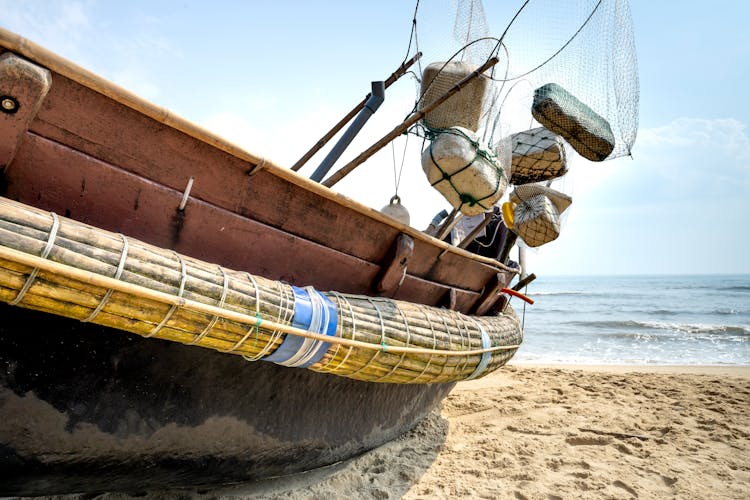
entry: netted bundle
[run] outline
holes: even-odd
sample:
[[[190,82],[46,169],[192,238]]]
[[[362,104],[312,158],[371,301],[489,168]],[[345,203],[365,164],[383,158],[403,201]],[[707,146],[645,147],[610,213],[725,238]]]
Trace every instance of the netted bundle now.
[[[425,126],[429,129],[442,129],[456,126],[475,131],[479,129],[485,96],[489,81],[487,77],[479,77],[474,79],[463,89],[449,98],[439,106],[426,114],[423,120]],[[421,85],[421,95],[418,106],[420,111],[447,92],[456,84],[476,70],[477,66],[460,61],[431,62],[424,70]]]
[[[507,166],[499,163],[496,155],[479,141],[478,137],[472,131],[459,127],[451,127],[437,134],[422,154],[422,167],[431,185],[440,192],[453,207],[458,209],[465,215],[477,215],[489,210],[504,194],[508,184]]]
[[[517,187],[511,194],[510,201],[514,205],[513,230],[529,247],[538,247],[557,239],[560,233],[560,216],[570,205],[572,200],[569,196],[545,186],[537,184],[528,184]]]
[[[532,106],[532,114],[536,120],[549,130],[561,136],[582,156],[592,161],[604,161],[614,150],[615,139],[608,121],[599,115],[590,108],[560,86],[554,83],[550,83],[536,89]]]
[[[568,171],[564,145],[560,137],[544,127],[539,127],[532,129],[512,134],[512,157],[510,182],[515,185],[525,184],[551,180],[562,176]]]

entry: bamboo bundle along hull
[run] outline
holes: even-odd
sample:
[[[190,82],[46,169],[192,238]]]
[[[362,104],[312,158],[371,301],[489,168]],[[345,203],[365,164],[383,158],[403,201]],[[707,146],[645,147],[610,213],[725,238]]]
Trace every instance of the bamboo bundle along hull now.
[[[242,356],[249,361],[264,360],[371,382],[402,383],[426,383],[449,382],[482,376],[502,365],[512,356],[522,339],[520,324],[511,312],[488,317],[472,317],[453,311],[387,299],[302,289],[281,282],[226,269],[49,213],[0,197],[0,300],[7,303],[127,331],[146,337],[167,340]],[[310,333],[321,337],[299,338]]]

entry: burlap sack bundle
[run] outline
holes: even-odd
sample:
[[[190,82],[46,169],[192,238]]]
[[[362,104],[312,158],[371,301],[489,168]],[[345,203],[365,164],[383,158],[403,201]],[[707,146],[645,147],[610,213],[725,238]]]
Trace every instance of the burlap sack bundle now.
[[[501,166],[493,152],[481,143],[475,133],[462,127],[452,127],[436,135],[422,155],[422,167],[431,185],[437,189],[453,207],[458,209],[465,215],[477,215],[490,209],[502,196],[507,188],[508,180],[506,169]]]
[[[592,161],[603,161],[612,153],[616,141],[609,123],[601,116],[562,87],[554,83],[549,83],[535,90],[534,99],[532,106],[532,115],[539,123],[551,131],[561,136],[582,156]]]
[[[532,129],[512,134],[512,154],[510,182],[515,185],[546,181],[560,177],[568,171],[562,138],[544,127],[539,127]]]
[[[489,80],[485,77],[481,76],[476,78],[463,88],[425,116],[423,122],[429,129],[440,129],[458,126],[474,131],[478,130],[482,113],[485,96]],[[423,72],[420,95],[422,96],[418,104],[419,111],[449,91],[454,85],[477,69],[477,68],[467,63],[459,61],[435,62],[428,65]]]
[[[572,199],[563,193],[541,185],[530,184],[528,185],[518,186],[510,196],[510,201],[515,204],[514,215],[514,231],[529,247],[538,247],[556,239],[560,233],[560,215],[571,204]]]

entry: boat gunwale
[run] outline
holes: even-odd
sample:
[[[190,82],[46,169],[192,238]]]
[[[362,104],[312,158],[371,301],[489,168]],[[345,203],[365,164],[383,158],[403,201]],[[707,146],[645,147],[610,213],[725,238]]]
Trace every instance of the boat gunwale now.
[[[292,170],[280,166],[270,160],[253,154],[197,124],[145,99],[91,71],[86,69],[22,36],[0,27],[0,54],[4,49],[18,54],[115,101],[185,134],[240,159],[254,164],[256,169],[262,169],[282,179],[394,228],[410,236],[460,256],[512,274],[517,274],[518,270],[510,267],[495,259],[474,254],[429,235],[408,225],[403,224],[345,195],[305,177]]]

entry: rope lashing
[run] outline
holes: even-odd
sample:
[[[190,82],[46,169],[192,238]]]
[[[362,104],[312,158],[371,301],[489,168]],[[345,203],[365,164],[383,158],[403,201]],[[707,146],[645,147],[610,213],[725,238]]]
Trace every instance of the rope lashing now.
[[[60,224],[59,218],[56,213],[50,212],[52,219],[52,225],[49,234],[48,240],[41,254],[41,258],[47,259],[54,245],[55,240]],[[39,271],[39,268],[34,268],[27,279],[22,288],[14,299],[8,304],[12,305],[16,305],[21,302],[33,283]]]
[[[500,187],[501,180],[505,173],[501,167],[497,166],[496,160],[491,153],[483,148],[479,142],[473,139],[462,131],[454,128],[448,129],[434,129],[427,128],[427,136],[431,141],[428,150],[432,164],[436,167],[440,174],[440,178],[430,184],[433,187],[443,182],[447,182],[458,196],[460,202],[459,209],[467,204],[470,207],[479,206],[486,210],[492,208],[482,203],[483,201],[493,197]],[[434,153],[434,140],[442,134],[449,134],[464,138],[472,147],[475,153],[474,157],[467,163],[452,173],[448,173],[435,158]],[[453,181],[453,177],[472,167],[480,157],[486,160],[495,170],[497,174],[494,187],[490,193],[480,198],[474,196],[459,189]]]
[[[187,270],[185,262],[182,256],[176,252],[173,252],[179,262],[181,270],[181,279],[177,297],[182,298],[184,292],[187,279]],[[143,336],[148,338],[152,337],[158,333],[161,329],[169,320],[178,308],[177,304],[172,304],[170,308],[159,324],[154,327],[150,332]]]
[[[124,234],[119,234],[123,242],[123,247],[120,260],[113,279],[120,279],[125,266],[129,246],[127,238]],[[99,314],[114,292],[114,290],[110,288],[106,293],[97,306],[88,317],[81,320],[83,322],[90,322]]]

